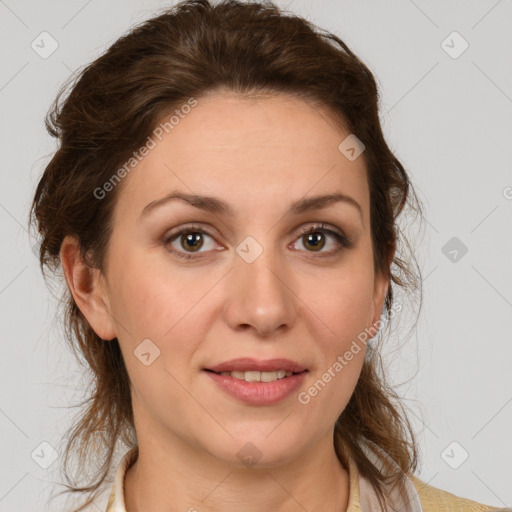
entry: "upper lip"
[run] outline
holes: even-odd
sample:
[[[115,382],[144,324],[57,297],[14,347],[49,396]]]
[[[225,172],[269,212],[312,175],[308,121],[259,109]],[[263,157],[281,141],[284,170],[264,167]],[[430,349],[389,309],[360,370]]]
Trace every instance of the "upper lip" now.
[[[267,372],[280,370],[291,371],[295,373],[300,373],[308,370],[297,362],[283,358],[264,360],[260,360],[245,357],[247,358],[239,358],[230,360],[214,366],[210,366],[204,369],[210,370],[216,373],[227,371],[267,371]]]

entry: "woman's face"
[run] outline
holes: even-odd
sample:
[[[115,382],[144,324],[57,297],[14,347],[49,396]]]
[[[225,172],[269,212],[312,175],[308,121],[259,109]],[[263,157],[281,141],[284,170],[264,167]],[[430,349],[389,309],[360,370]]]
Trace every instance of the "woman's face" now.
[[[364,158],[348,158],[338,147],[350,133],[342,131],[325,115],[303,100],[281,95],[256,100],[225,92],[218,92],[200,100],[148,153],[123,181],[113,219],[113,231],[106,258],[104,291],[111,336],[118,338],[130,378],[138,438],[155,439],[165,451],[165,443],[179,443],[203,455],[238,465],[245,463],[241,453],[266,466],[291,462],[332,436],[334,423],[352,396],[364,359],[364,344],[358,342],[359,351],[354,350],[354,340],[380,317],[388,282],[374,273],[370,230],[369,195]],[[214,375],[208,369],[242,357],[259,362],[285,358],[308,371],[273,382],[246,382],[231,376]],[[352,199],[305,206],[310,198],[338,193]],[[164,201],[169,193],[216,198],[194,204],[178,199]],[[349,240],[347,247],[328,231],[319,231],[318,223]],[[309,236],[300,233],[305,228],[312,228]],[[352,348],[351,361],[343,356]],[[270,380],[280,375],[263,375]],[[307,392],[316,383],[316,391]]]

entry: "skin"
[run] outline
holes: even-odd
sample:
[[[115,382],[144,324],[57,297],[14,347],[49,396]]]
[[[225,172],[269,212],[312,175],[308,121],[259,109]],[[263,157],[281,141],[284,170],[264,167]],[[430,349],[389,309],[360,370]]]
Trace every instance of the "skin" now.
[[[96,333],[105,340],[118,338],[131,382],[135,423],[140,455],[125,477],[126,512],[189,510],[190,506],[201,511],[295,511],[346,510],[349,496],[348,470],[337,459],[333,445],[334,424],[353,394],[364,359],[365,347],[306,405],[299,403],[296,392],[274,406],[248,405],[223,393],[201,369],[237,357],[251,356],[262,360],[282,356],[299,362],[310,370],[299,391],[307,390],[347,350],[358,334],[374,325],[380,317],[389,281],[374,272],[370,231],[370,197],[363,157],[350,162],[337,148],[349,133],[336,125],[328,113],[303,100],[286,94],[251,99],[223,90],[199,99],[198,104],[123,180],[114,213],[113,230],[103,272],[88,267],[79,259],[76,240],[67,236],[60,252],[66,279],[76,302]],[[236,211],[234,216],[208,213],[176,200],[140,219],[144,206],[174,190],[214,196],[228,203]],[[337,192],[349,195],[360,204],[362,212],[344,201],[302,214],[285,214],[292,202],[304,197]],[[169,250],[188,252],[184,235],[166,245],[162,238],[188,223],[198,223],[205,231],[199,253],[188,249],[195,259],[181,259]],[[342,246],[327,233],[316,252],[299,229],[321,222],[343,231],[353,242],[351,249]],[[263,248],[263,253],[250,265],[237,254],[236,247],[249,235]],[[133,353],[142,340],[150,338],[161,354],[147,367]],[[255,466],[245,467],[236,454],[247,442],[255,444],[262,456]],[[338,252],[322,259],[322,255],[339,248]]]

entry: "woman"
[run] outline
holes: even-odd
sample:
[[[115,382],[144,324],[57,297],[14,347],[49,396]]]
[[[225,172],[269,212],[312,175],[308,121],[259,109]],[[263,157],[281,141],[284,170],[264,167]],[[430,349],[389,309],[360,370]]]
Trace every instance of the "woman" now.
[[[42,237],[40,262],[55,271],[62,264],[68,290],[67,317],[70,338],[92,369],[94,388],[83,417],[72,431],[65,458],[74,452],[85,464],[100,456],[102,465],[87,486],[70,485],[71,491],[92,493],[77,512],[89,505],[107,476],[119,441],[129,448],[118,467],[106,512],[242,510],[246,511],[339,510],[489,510],[493,509],[429,486],[413,475],[417,465],[417,445],[406,415],[380,371],[378,348],[368,343],[401,308],[393,299],[393,286],[414,289],[421,281],[408,262],[400,257],[396,220],[408,202],[420,209],[405,170],[387,146],[379,124],[377,87],[372,74],[337,36],[322,33],[300,18],[284,14],[271,4],[224,2],[214,6],[201,0],[185,2],[130,31],[80,74],[63,102],[60,94],[47,121],[48,130],[62,142],[37,186],[32,212]]]

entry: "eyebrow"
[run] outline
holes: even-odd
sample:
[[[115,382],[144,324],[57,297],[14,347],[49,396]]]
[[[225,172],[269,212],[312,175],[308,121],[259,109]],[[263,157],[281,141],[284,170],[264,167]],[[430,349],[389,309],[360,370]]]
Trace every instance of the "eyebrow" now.
[[[235,215],[234,209],[229,205],[221,200],[214,197],[180,192],[171,192],[165,196],[152,202],[145,206],[141,212],[140,217],[146,217],[152,212],[169,203],[176,200],[183,201],[195,207],[208,212],[233,216]],[[312,196],[303,198],[293,203],[290,207],[287,213],[294,214],[298,214],[313,210],[326,208],[328,206],[339,202],[343,202],[351,205],[358,210],[363,221],[363,213],[360,204],[350,196],[340,193],[333,194]]]

